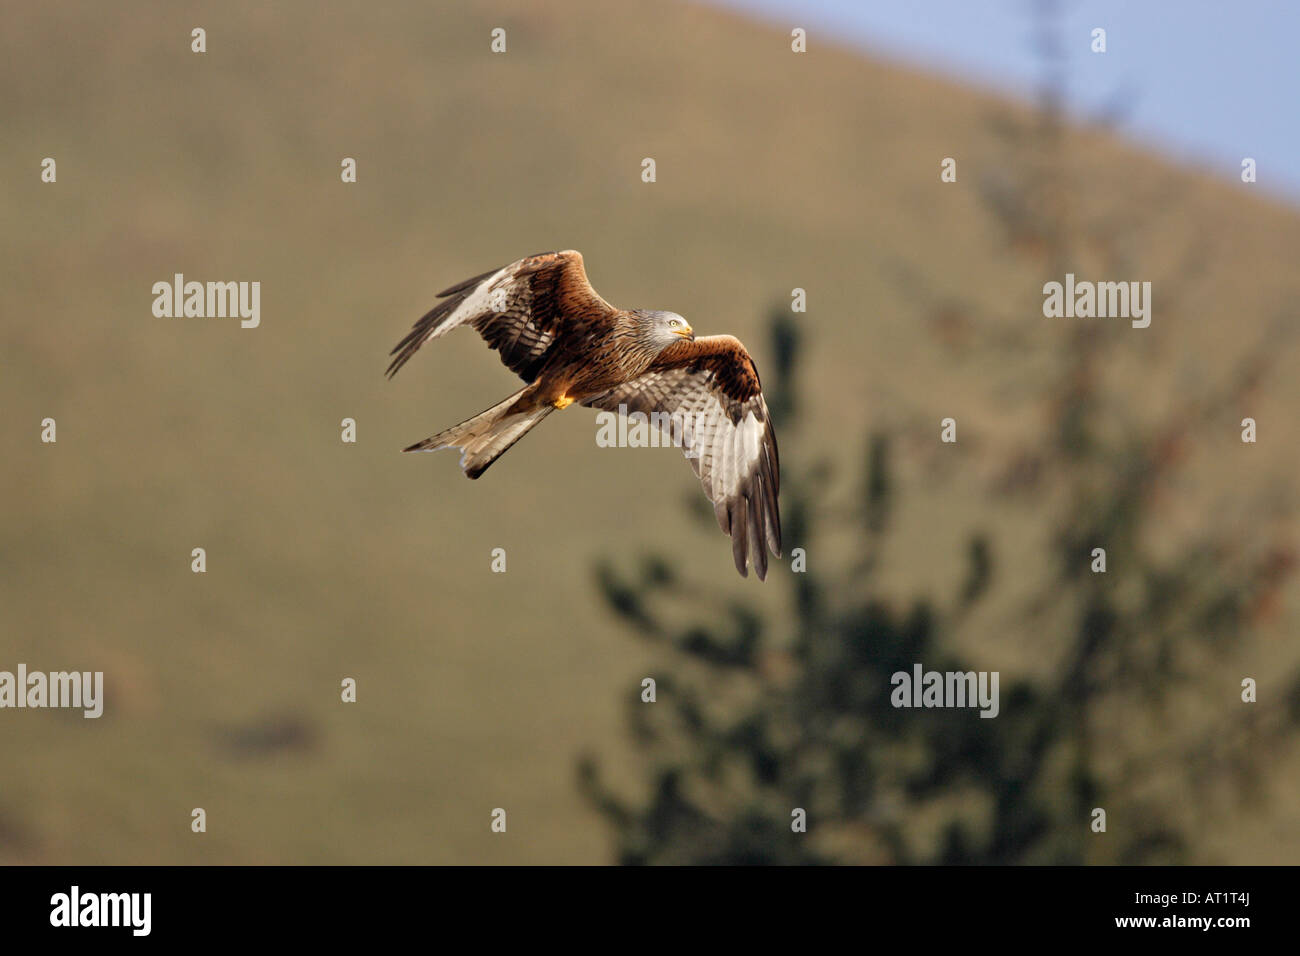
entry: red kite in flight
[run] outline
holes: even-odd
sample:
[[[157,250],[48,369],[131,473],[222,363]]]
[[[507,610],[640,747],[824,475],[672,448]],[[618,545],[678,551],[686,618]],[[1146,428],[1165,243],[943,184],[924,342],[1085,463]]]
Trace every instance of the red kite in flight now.
[[[487,411],[403,450],[430,451],[454,447],[461,451],[460,467],[469,478],[476,479],[502,454],[553,411],[575,403],[622,414],[640,412],[666,432],[673,429],[712,503],[722,531],[732,536],[734,564],[743,576],[751,564],[761,580],[767,572],[767,550],[780,557],[781,537],[778,507],[779,469],[777,445],[754,363],[738,339],[725,335],[697,338],[687,321],[673,312],[617,309],[603,300],[588,282],[580,252],[572,250],[535,255],[452,286],[438,295],[443,301],[419,320],[394,350],[387,376],[395,374],[423,344],[465,324],[473,327],[527,385]]]

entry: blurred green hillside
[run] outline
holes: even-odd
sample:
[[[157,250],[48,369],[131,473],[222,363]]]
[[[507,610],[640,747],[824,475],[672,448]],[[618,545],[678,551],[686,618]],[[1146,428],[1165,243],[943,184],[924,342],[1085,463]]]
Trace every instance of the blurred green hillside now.
[[[1006,587],[980,608],[980,666],[1032,668],[1038,649],[997,626],[1044,574],[1037,546],[1053,532],[1031,511],[989,498],[1000,464],[1046,412],[1026,383],[1044,379],[1071,321],[1043,319],[1039,289],[1062,270],[1032,256],[978,196],[1015,176],[999,126],[1029,109],[841,49],[814,33],[805,56],[790,53],[788,32],[702,6],[584,1],[561,4],[410,2],[328,9],[308,3],[11,3],[0,36],[0,304],[0,449],[0,668],[105,670],[108,698],[100,721],[53,711],[0,711],[0,863],[586,863],[612,860],[610,834],[573,784],[576,755],[599,750],[613,783],[636,775],[622,720],[628,688],[654,664],[652,649],[629,639],[595,593],[593,562],[667,553],[682,578],[769,615],[787,614],[781,590],[736,577],[725,537],[688,516],[699,485],[673,450],[600,450],[589,411],[556,414],[477,483],[463,479],[453,455],[401,456],[398,450],[505,397],[515,380],[469,331],[437,342],[386,382],[387,352],[445,286],[531,252],[580,248],[597,291],[616,305],[677,310],[702,333],[733,332],[765,363],[767,313],[803,287],[806,390],[800,428],[781,435],[783,461],[820,455],[855,466],[870,427],[896,435],[897,528],[879,578],[909,591],[954,590],[972,531],[992,537]],[[1154,280],[1152,327],[1097,320],[1097,335],[1128,340],[1102,391],[1127,415],[1157,417],[1193,397],[1271,335],[1280,369],[1294,368],[1300,273],[1300,213],[1201,172],[1173,167],[1098,130],[1069,129],[1070,222],[1118,236],[1143,271],[1111,277]],[[1222,414],[1222,434],[1187,449],[1189,478],[1161,519],[1172,532],[1207,514],[1245,522],[1248,503],[1293,491],[1300,379],[1280,375]],[[1300,857],[1300,770],[1292,753],[1260,785],[1272,799],[1205,825],[1198,862],[1293,862]],[[154,318],[150,287],[180,271],[188,279],[261,281],[261,328],[243,331],[236,320]],[[1295,580],[1223,677],[1226,695],[1248,674],[1262,686],[1297,662]],[[939,419],[959,418],[959,446],[938,446]],[[1258,420],[1260,443],[1243,447],[1238,422]],[[341,678],[358,679],[358,704],[339,702]],[[995,358],[972,350],[974,337],[1006,342]],[[939,162],[958,158],[958,183],[939,183]],[[488,831],[493,807],[508,809],[508,834]],[[58,444],[39,443],[43,418],[58,420]],[[489,53],[492,28],[507,29],[508,53]],[[342,158],[358,159],[358,183],[340,183]],[[190,833],[191,808],[207,809],[208,833]],[[340,442],[342,418],[358,421],[358,444]],[[190,573],[192,548],[207,549],[207,574]],[[207,53],[189,52],[193,27],[207,29]],[[45,156],[57,159],[58,183],[39,181]],[[508,552],[507,574],[488,571],[496,547]],[[658,182],[641,182],[642,158],[656,159]]]

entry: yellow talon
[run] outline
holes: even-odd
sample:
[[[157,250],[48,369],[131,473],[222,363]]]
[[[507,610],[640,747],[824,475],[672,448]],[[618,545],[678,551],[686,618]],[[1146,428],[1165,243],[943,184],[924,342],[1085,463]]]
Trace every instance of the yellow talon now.
[[[553,406],[557,409],[563,410],[573,403],[574,399],[564,395],[553,402]]]

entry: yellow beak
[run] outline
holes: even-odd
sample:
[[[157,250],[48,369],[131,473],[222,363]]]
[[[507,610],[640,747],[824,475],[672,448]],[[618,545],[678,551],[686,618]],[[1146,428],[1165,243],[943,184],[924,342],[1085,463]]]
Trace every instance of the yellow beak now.
[[[674,330],[675,334],[677,334],[687,338],[690,340],[694,340],[694,334],[693,329],[689,326],[685,326],[682,328]]]

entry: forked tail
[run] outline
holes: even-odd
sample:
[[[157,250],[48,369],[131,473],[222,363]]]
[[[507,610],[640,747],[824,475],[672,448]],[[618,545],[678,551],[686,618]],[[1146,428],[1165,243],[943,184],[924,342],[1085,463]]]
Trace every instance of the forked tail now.
[[[434,451],[453,447],[461,450],[460,467],[469,478],[476,479],[499,457],[555,409],[550,405],[543,405],[511,413],[510,409],[528,389],[524,388],[500,403],[465,421],[404,449],[405,452]]]

